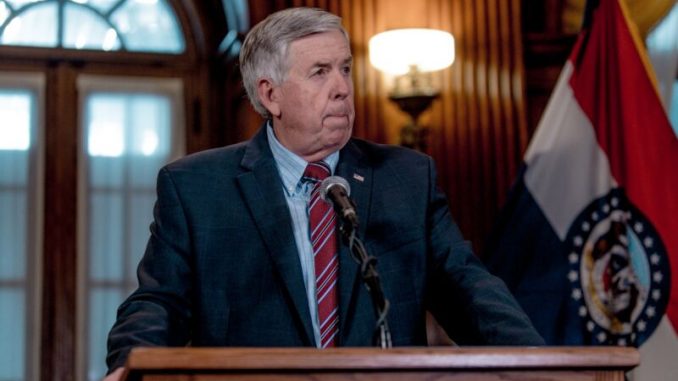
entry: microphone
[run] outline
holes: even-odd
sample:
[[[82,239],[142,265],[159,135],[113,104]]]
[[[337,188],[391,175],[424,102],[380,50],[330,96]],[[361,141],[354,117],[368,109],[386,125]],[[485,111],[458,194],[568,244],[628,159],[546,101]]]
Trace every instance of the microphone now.
[[[383,291],[379,276],[376,270],[376,258],[368,255],[366,248],[357,235],[358,219],[353,201],[349,198],[350,192],[350,186],[344,178],[337,176],[330,176],[323,180],[319,187],[320,196],[324,201],[332,203],[336,212],[342,219],[342,225],[340,230],[351,254],[358,264],[361,276],[372,299],[377,317],[375,332],[373,338],[376,345],[383,349],[392,347],[392,340],[387,321],[387,316],[390,304]]]
[[[322,181],[319,189],[321,198],[325,201],[333,204],[336,211],[342,218],[342,220],[349,223],[354,230],[358,225],[358,218],[353,201],[349,198],[350,192],[350,187],[348,183],[344,178],[337,176],[330,176]]]

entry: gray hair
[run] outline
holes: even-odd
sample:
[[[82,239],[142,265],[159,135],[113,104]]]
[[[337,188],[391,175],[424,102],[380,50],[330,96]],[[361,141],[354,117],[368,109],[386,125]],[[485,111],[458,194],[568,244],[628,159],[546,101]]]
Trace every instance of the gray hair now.
[[[252,28],[245,38],[240,54],[240,68],[244,86],[250,100],[255,110],[266,118],[272,117],[267,109],[263,106],[258,96],[257,85],[258,81],[263,78],[269,78],[275,85],[279,85],[285,80],[288,70],[288,48],[291,43],[296,40],[312,34],[337,30],[342,32],[348,41],[348,34],[341,24],[341,18],[333,14],[320,9],[299,7],[286,9],[272,14]]]

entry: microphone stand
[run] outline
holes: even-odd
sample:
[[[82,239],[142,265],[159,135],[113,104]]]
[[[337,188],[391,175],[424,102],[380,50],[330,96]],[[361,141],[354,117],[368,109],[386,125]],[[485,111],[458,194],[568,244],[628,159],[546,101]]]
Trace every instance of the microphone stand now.
[[[384,295],[379,276],[376,270],[376,258],[368,254],[362,242],[357,235],[355,226],[348,221],[342,221],[340,229],[345,242],[348,246],[353,258],[359,265],[362,278],[374,304],[377,320],[373,340],[375,346],[385,349],[392,347],[392,341],[390,332],[387,321],[387,315],[389,310],[390,304]]]

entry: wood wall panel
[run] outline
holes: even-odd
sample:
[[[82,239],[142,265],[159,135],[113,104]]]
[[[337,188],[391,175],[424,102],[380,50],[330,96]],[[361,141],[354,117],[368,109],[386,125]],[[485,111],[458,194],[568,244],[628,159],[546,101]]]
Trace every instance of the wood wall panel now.
[[[510,186],[514,179],[527,143],[527,131],[524,108],[524,76],[520,30],[520,3],[508,0],[429,0],[417,2],[402,0],[348,0],[342,2],[339,12],[351,36],[355,63],[354,78],[355,82],[356,116],[355,135],[379,142],[398,144],[399,128],[406,122],[407,118],[388,98],[390,80],[370,66],[367,48],[369,37],[387,29],[407,27],[429,27],[447,30],[456,37],[456,59],[451,68],[432,74],[433,83],[441,90],[441,96],[421,118],[422,123],[430,128],[428,153],[436,159],[441,185],[448,195],[453,214],[467,238],[473,241],[476,250],[480,252]]]

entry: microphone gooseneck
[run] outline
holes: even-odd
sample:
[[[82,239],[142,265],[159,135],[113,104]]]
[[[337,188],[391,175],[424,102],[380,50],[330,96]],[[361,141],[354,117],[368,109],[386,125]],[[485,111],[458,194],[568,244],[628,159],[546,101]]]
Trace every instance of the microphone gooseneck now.
[[[320,196],[324,201],[332,203],[342,223],[340,229],[343,238],[353,258],[359,265],[361,276],[370,295],[374,306],[377,320],[373,340],[376,346],[384,349],[392,347],[392,341],[387,319],[390,304],[384,293],[379,276],[376,269],[376,257],[369,255],[364,245],[358,236],[358,219],[354,204],[350,197],[350,186],[344,178],[337,176],[330,176],[323,180],[319,188]]]

